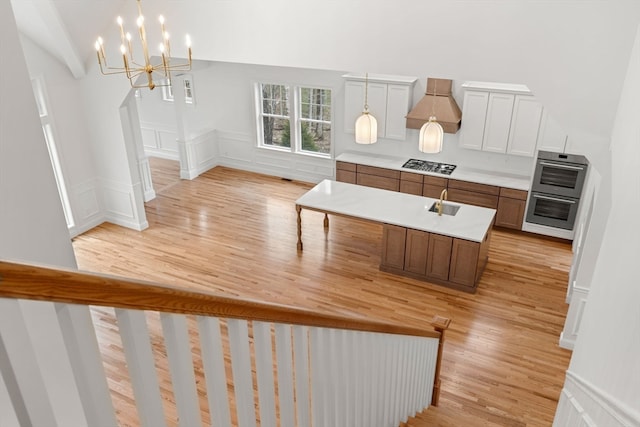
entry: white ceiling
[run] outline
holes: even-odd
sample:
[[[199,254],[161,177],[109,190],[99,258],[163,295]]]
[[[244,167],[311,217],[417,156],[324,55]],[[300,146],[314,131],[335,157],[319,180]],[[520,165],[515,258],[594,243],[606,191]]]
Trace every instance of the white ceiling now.
[[[11,0],[12,6],[19,31],[44,49],[68,67],[76,78],[82,77],[85,72],[84,62],[94,50],[93,44],[101,31],[112,25],[125,0]]]

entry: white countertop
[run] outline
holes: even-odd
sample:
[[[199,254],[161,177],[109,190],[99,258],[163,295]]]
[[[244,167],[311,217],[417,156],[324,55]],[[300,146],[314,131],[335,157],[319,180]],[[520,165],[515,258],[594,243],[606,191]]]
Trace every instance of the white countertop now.
[[[492,209],[451,202],[444,203],[461,206],[455,216],[445,215],[440,216],[436,213],[427,211],[437,199],[328,180],[323,180],[297,200],[296,204],[306,208],[332,213],[429,232],[476,242],[482,242],[492,223],[496,210]]]
[[[530,187],[530,177],[521,175],[509,174],[457,166],[451,175],[447,175],[404,168],[401,166],[410,158],[389,156],[383,155],[370,155],[352,152],[345,152],[336,157],[336,161],[355,163],[401,171],[454,179],[520,190],[529,191]]]

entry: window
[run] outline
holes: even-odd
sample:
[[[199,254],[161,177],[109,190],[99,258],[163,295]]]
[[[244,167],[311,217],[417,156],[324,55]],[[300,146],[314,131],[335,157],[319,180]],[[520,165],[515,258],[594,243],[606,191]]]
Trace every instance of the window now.
[[[308,151],[329,154],[331,143],[331,91],[327,89],[307,88],[300,88],[300,123],[301,145],[302,151]]]
[[[327,156],[331,154],[331,90],[319,88],[297,87],[290,88],[286,85],[262,83],[256,86],[256,98],[257,104],[259,145],[284,151]],[[295,124],[292,132],[291,122]]]
[[[163,101],[172,102],[174,101],[174,98],[172,85],[170,80],[166,80],[161,87],[162,89],[162,97]]]
[[[63,174],[61,158],[59,154],[54,135],[53,124],[53,120],[48,110],[47,105],[46,98],[41,78],[32,79],[32,85],[41,121],[42,128],[52,164],[54,175],[56,181],[61,202],[68,228],[74,227],[74,220]]]

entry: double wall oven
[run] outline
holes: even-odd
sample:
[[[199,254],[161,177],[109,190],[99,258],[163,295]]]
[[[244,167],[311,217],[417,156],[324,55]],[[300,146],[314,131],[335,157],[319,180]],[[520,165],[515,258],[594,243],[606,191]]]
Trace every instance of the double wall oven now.
[[[539,151],[532,184],[526,216],[526,222],[564,229],[572,230],[575,222],[582,190],[587,175],[588,162],[585,156]]]

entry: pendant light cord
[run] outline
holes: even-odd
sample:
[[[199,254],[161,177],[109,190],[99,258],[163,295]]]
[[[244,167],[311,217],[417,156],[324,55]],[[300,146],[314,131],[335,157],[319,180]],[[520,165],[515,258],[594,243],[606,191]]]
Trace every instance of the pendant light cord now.
[[[366,113],[368,110],[368,71],[365,75],[365,100],[364,107]]]
[[[432,114],[430,118],[430,121],[432,117],[435,121],[435,108],[437,92],[437,79],[434,79],[434,91],[432,107]]]

